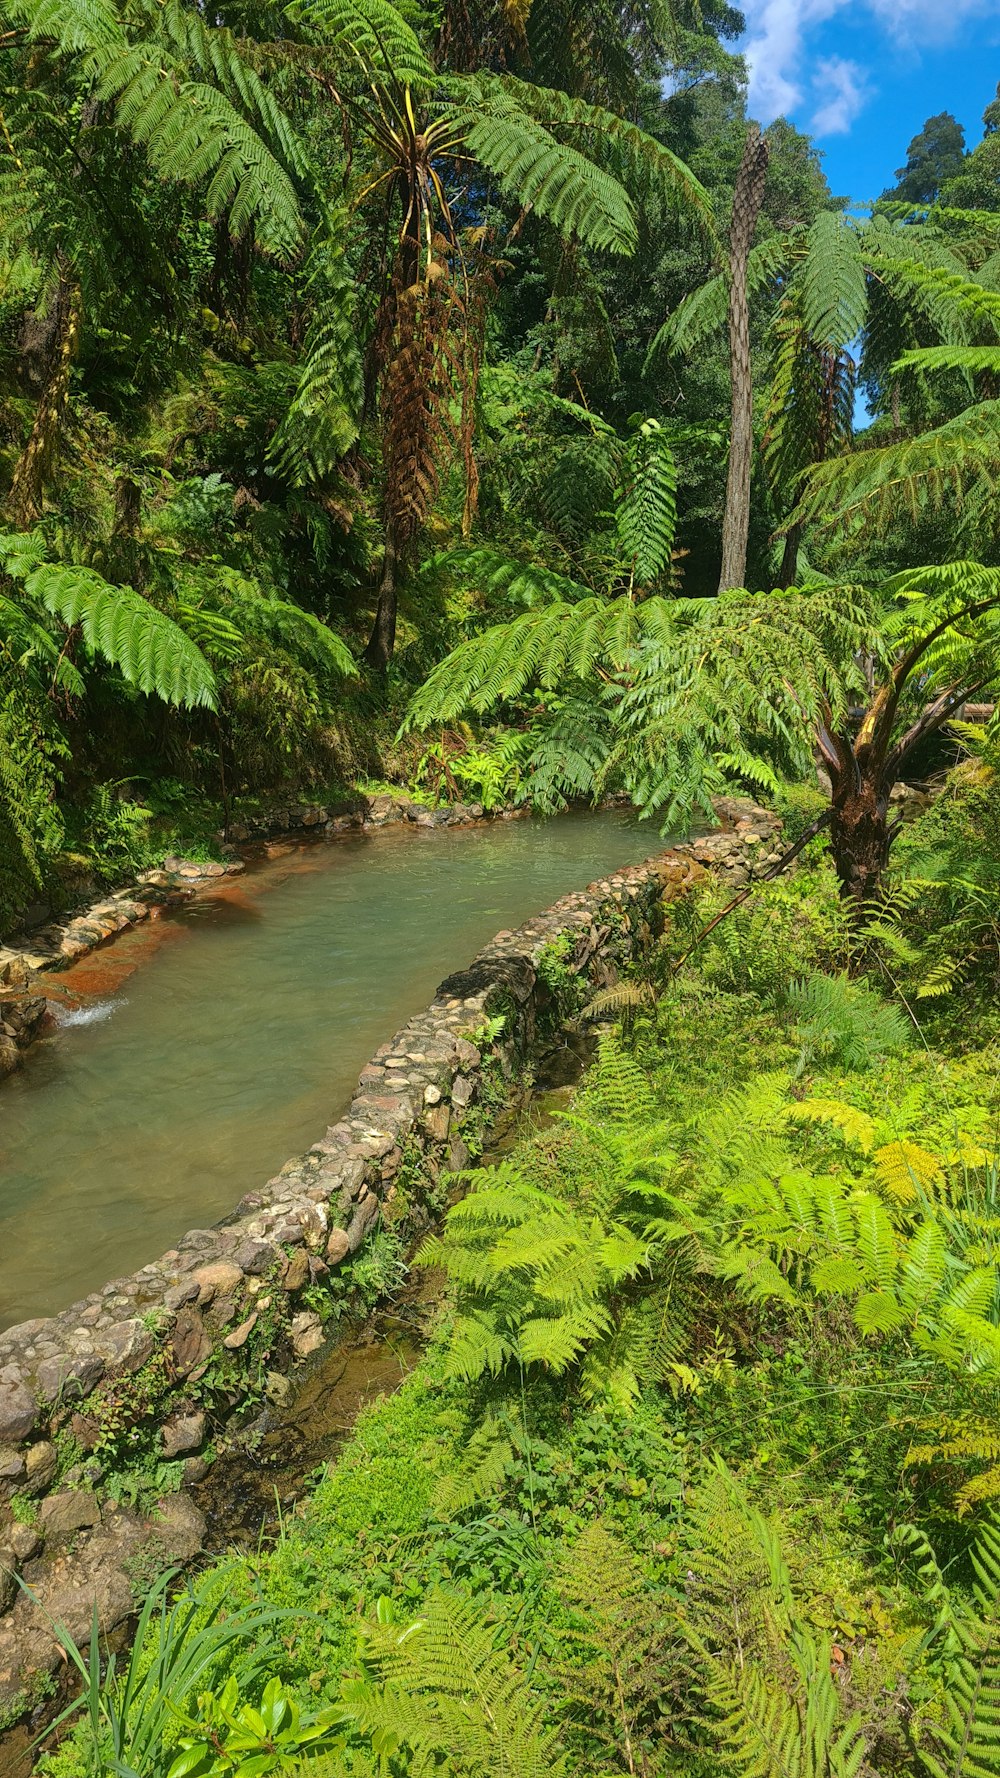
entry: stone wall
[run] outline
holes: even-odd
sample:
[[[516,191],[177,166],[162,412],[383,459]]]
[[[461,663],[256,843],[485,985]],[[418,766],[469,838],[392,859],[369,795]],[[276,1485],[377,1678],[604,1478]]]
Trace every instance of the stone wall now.
[[[204,1445],[251,1400],[285,1401],[292,1388],[288,1373],[324,1346],[323,1293],[338,1290],[380,1216],[411,1238],[439,1208],[441,1175],[467,1164],[497,1111],[511,1101],[543,1027],[557,1026],[571,999],[574,976],[603,985],[646,948],[662,923],[662,907],[714,865],[735,885],[775,860],[777,822],[751,804],[720,803],[725,830],[593,883],[512,932],[500,932],[469,965],[443,982],[432,1004],[382,1045],[362,1072],[350,1109],[307,1154],[291,1160],[214,1228],[189,1230],[168,1253],[55,1316],[23,1323],[0,1335],[0,1711],[59,1659],[45,1613],[62,1620],[78,1638],[87,1636],[95,1600],[104,1629],[129,1617],[135,1575],[196,1553],[204,1526],[187,1489],[205,1475]],[[151,1517],[114,1498],[114,1476],[135,1464],[154,1477],[159,1460],[179,1466],[170,1475],[182,1488],[165,1496]],[[40,1601],[42,1611],[18,1585],[18,1573]]]

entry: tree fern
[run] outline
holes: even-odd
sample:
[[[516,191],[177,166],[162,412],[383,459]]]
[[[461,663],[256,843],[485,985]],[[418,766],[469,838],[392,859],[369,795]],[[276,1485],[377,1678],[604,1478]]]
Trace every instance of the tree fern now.
[[[799,289],[804,327],[813,338],[836,349],[846,347],[859,332],[865,317],[866,295],[864,264],[858,230],[840,213],[822,209],[807,232]]]
[[[676,464],[665,433],[657,421],[646,420],[639,427],[626,453],[626,479],[620,492],[615,511],[615,523],[623,555],[630,566],[630,578],[641,587],[652,586],[669,566],[676,522]]]
[[[175,70],[163,67],[162,57],[142,45],[115,56],[101,69],[100,94],[116,102],[119,119],[135,141],[145,147],[154,170],[163,178],[187,184],[206,184],[206,208],[211,217],[225,216],[234,236],[251,229],[260,247],[280,259],[290,259],[300,248],[302,224],[294,182],[256,129],[223,92],[205,82],[180,78]]]
[[[685,296],[654,337],[647,354],[646,366],[647,372],[661,353],[689,353],[724,332],[728,305],[728,280],[720,273]],[[776,286],[801,254],[803,243],[799,230],[777,235],[752,248],[747,262],[747,289],[751,299]]]
[[[433,69],[414,31],[398,8],[386,0],[294,0],[286,7],[287,16],[306,31],[312,40],[335,51],[347,70],[354,64],[362,74],[367,71],[401,86],[417,87],[432,80]]]
[[[573,235],[591,247],[628,255],[637,247],[638,236],[633,205],[621,183],[577,150],[557,142],[541,124],[510,106],[492,116],[489,111],[473,119],[462,119],[464,146],[497,178],[501,188],[551,222],[560,232]]]
[[[297,386],[292,401],[269,446],[269,461],[299,487],[325,482],[357,436],[363,397],[363,372],[354,318],[355,286],[347,270],[343,252],[346,216],[332,214],[313,242],[307,276],[314,307],[299,366]]]
[[[130,588],[111,585],[90,569],[42,563],[26,538],[8,535],[0,538],[0,556],[8,573],[23,580],[26,594],[67,625],[80,627],[86,647],[118,668],[125,679],[143,692],[155,694],[166,702],[181,705],[215,707],[215,677],[200,650],[177,624]]]

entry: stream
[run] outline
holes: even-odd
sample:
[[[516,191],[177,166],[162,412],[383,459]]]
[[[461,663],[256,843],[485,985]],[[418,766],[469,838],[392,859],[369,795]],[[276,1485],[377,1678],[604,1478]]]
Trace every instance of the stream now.
[[[395,828],[292,847],[93,953],[50,982],[60,1024],[0,1089],[0,1328],[59,1309],[161,1254],[190,1226],[209,1226],[293,1154],[307,1149],[348,1106],[361,1068],[377,1046],[432,998],[439,980],[464,964],[501,928],[515,926],[571,890],[659,849],[655,829],[623,810],[450,829]]]

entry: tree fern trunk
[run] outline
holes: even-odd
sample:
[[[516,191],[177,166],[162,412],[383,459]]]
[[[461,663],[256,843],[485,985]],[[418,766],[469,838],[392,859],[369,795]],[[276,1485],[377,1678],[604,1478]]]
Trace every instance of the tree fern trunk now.
[[[16,465],[7,504],[12,522],[18,530],[28,529],[40,516],[44,484],[68,398],[71,368],[79,340],[82,312],[79,289],[64,269],[60,274],[55,301],[57,324],[50,366],[28,441]]]
[[[722,563],[719,588],[720,592],[745,583],[753,441],[752,426],[752,383],[747,285],[747,262],[765,188],[769,149],[756,124],[750,125],[735,187],[730,238],[730,280],[728,313],[731,375],[731,436],[722,542]]]
[[[784,590],[795,585],[798,565],[798,553],[801,542],[803,527],[797,524],[791,526],[786,536],[777,585]]]
[[[365,662],[380,674],[386,671],[394,650],[397,615],[397,552],[395,526],[391,516],[387,515],[383,563],[376,614],[364,658]]]
[[[859,911],[866,912],[879,894],[887,865],[892,835],[888,818],[888,786],[862,776],[846,795],[834,793],[830,824],[830,842],[834,861],[844,894],[854,901]]]

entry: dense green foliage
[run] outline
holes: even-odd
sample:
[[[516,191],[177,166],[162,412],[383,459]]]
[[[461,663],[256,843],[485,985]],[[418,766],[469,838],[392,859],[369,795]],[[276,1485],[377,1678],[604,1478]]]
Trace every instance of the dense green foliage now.
[[[416,1259],[448,1279],[427,1355],[394,1395],[370,1408],[272,1547],[206,1573],[177,1613],[176,1670],[206,1654],[205,1679],[172,1685],[169,1726],[145,1677],[174,1641],[159,1602],[128,1672],[87,1687],[93,1709],[49,1763],[55,1778],[129,1768],[141,1740],[145,1776],[292,1770],[333,1775],[616,1773],[745,1778],[984,1778],[1000,1759],[998,1366],[999,1348],[996,942],[968,940],[951,996],[925,986],[936,917],[905,885],[935,881],[961,911],[998,864],[992,748],[970,733],[976,752],[906,832],[896,901],[859,933],[818,850],[715,927],[678,967],[724,894],[713,882],[671,904],[668,929],[638,978],[627,1031],[605,1028],[599,1055],[570,1104],[486,1170],[477,1171]],[[210,1641],[226,1625],[236,1639],[220,1655]]]
[[[853,660],[899,637],[900,571],[958,558],[992,563],[998,355],[996,119],[967,154],[942,115],[911,145],[905,176],[868,219],[843,213],[807,140],[781,120],[765,132],[769,168],[749,268],[755,447],[746,594],[715,604],[728,420],[727,243],[746,122],[739,14],[724,4],[394,6],[390,0],[327,0],[206,17],[181,2],[150,10],[138,0],[19,0],[0,50],[9,100],[0,150],[0,498],[6,510],[0,609],[0,926],[30,902],[61,903],[177,845],[209,846],[242,798],[345,792],[359,778],[424,777],[434,794],[520,795],[546,806],[617,781],[672,822],[721,785],[768,785],[803,766],[821,703],[854,699]],[[488,651],[507,625],[539,673],[506,675]],[[435,730],[427,741],[393,739],[412,694],[430,674],[409,719]],[[458,644],[457,661],[492,660],[465,685],[439,665]],[[861,383],[876,419],[855,437],[854,388]],[[793,639],[788,684],[774,670],[782,629]],[[783,608],[760,596],[795,586]]]
[[[721,0],[297,1],[205,13],[178,0],[14,0],[0,45],[6,95],[0,158],[0,925],[184,846],[212,847],[240,801],[410,779],[424,797],[560,806],[617,790],[671,828],[746,788],[775,802],[800,865],[730,910],[713,884],[678,902],[646,976],[592,998],[585,1021],[626,1011],[567,1113],[473,1175],[417,1258],[447,1279],[428,1354],[394,1397],[372,1408],[274,1546],[210,1571],[176,1601],[154,1588],[131,1660],[73,1651],[88,1708],[50,1763],[56,1778],[200,1778],[296,1771],[326,1778],[642,1773],[642,1778],[981,1778],[1000,1769],[1000,1262],[997,1203],[998,751],[996,721],[961,722],[963,705],[997,701],[1000,580],[994,507],[1000,456],[1000,99],[971,151],[946,113],[929,120],[883,200],[861,217],[830,193],[810,142],[781,120],[764,132],[767,176],[747,268],[754,443],[745,585],[718,592],[730,406],[734,193],[748,135],[739,15]],[[896,783],[955,762],[941,796],[905,826],[891,812]],[[382,1289],[399,1271],[382,1234],[355,1265]]]

